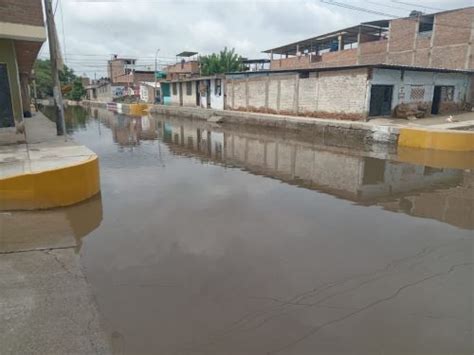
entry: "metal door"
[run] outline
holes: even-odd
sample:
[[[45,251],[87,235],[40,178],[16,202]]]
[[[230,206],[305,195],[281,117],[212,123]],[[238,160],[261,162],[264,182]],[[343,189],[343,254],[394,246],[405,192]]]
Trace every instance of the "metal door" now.
[[[370,105],[369,116],[383,116],[391,114],[391,110],[393,90],[393,86],[389,85],[373,85],[371,89],[371,94]]]

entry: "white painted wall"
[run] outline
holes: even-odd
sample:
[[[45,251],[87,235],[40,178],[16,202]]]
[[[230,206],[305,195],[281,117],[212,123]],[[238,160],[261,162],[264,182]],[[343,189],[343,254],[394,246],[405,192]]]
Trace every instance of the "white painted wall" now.
[[[223,110],[224,108],[224,84],[225,80],[221,80],[221,93],[216,95],[216,90],[215,92],[216,86],[216,80],[218,79],[212,79],[211,82],[211,89],[210,87],[211,95],[211,107],[212,109],[216,109]]]

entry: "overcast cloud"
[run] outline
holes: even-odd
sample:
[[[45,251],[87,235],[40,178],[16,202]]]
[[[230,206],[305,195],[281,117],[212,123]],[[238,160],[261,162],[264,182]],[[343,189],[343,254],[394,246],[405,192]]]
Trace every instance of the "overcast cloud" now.
[[[175,54],[185,50],[190,50],[205,54],[221,50],[226,46],[249,58],[263,58],[267,57],[261,51],[280,45],[371,20],[388,18],[383,16],[345,9],[316,0],[282,0],[278,1],[258,0],[243,1],[215,0],[150,0],[98,1],[60,0],[56,15],[56,22],[62,48],[67,64],[79,74],[86,73],[89,77],[106,75],[106,61],[114,52],[120,56],[136,57],[141,69],[153,69],[155,52],[159,48],[159,63],[164,64],[174,60]],[[339,2],[402,17],[406,16],[414,9],[430,12],[437,12],[433,9],[449,9],[473,5],[471,0],[406,1],[374,0],[357,1],[341,0]],[[48,48],[45,43],[40,54],[42,58],[48,56]],[[52,0],[55,7],[57,0]]]

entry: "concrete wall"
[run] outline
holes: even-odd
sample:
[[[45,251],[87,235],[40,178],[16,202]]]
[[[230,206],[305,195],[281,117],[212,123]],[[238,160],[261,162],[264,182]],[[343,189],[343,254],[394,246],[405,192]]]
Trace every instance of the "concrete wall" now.
[[[453,101],[442,103],[440,107],[440,113],[444,113],[456,111],[462,109],[465,102],[468,100],[470,88],[470,78],[468,74],[456,73],[440,73],[426,72],[404,71],[404,75],[401,70],[380,69],[374,68],[370,85],[393,85],[392,110],[396,109],[397,105],[408,104],[418,104],[430,110],[431,108],[435,86],[454,86],[454,92]]]
[[[13,40],[4,39],[0,39],[0,63],[3,63],[7,65],[8,76],[11,93],[12,106],[14,118],[17,123],[23,119],[23,110],[21,100],[20,81],[17,64],[16,55],[14,44]]]
[[[328,117],[352,119],[362,119],[366,117],[367,85],[367,78],[368,72],[366,68],[348,70],[332,71],[310,73],[309,78],[301,78],[299,74],[279,74],[243,76],[229,76],[226,81],[226,109],[245,111],[262,112],[319,117]],[[341,92],[344,92],[344,98],[341,97]]]

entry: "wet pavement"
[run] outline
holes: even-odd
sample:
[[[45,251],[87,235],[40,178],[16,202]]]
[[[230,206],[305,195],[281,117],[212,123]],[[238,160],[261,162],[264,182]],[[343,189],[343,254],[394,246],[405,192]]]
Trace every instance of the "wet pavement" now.
[[[68,127],[75,140],[97,153],[100,157],[102,194],[95,209],[100,218],[81,213],[79,218],[68,216],[70,220],[80,220],[92,227],[76,233],[81,264],[96,301],[101,323],[111,341],[114,352],[121,354],[473,354],[473,287],[474,173],[469,170],[413,165],[397,161],[396,152],[370,147],[352,146],[334,137],[311,137],[296,133],[213,125],[204,122],[158,116],[131,117],[103,110],[83,111],[78,107],[68,113]],[[22,212],[12,212],[8,217],[21,219]],[[13,240],[16,227],[8,237]]]

